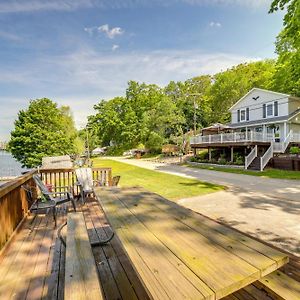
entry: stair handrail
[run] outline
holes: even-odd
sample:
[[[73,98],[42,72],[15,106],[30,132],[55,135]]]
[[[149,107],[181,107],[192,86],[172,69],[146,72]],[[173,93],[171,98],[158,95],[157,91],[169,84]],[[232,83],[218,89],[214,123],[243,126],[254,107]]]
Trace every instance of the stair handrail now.
[[[271,142],[271,144],[267,151],[264,154],[260,159],[260,171],[264,171],[263,170],[269,161],[273,156],[273,143],[275,142]]]
[[[283,152],[284,154],[292,138],[292,130],[290,130],[288,134],[283,143]]]
[[[252,162],[257,156],[257,145],[255,145],[255,146],[251,151],[248,156],[245,157],[245,169],[247,169]]]

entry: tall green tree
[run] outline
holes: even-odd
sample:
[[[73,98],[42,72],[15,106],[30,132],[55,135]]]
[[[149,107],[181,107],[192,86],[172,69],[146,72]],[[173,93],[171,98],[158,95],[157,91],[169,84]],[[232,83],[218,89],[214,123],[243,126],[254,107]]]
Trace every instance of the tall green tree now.
[[[45,156],[56,155],[73,154],[77,151],[74,145],[74,140],[77,136],[76,130],[68,107],[57,108],[57,104],[46,98],[31,100],[28,108],[19,112],[17,120],[15,122],[15,127],[11,134],[9,145],[12,155],[26,167],[35,167],[40,165],[43,157]]]
[[[163,89],[153,84],[148,85],[144,83],[140,83],[133,81],[129,81],[125,97],[117,97],[107,101],[102,100],[94,108],[97,114],[89,117],[89,122],[99,137],[103,146],[109,145],[113,145],[122,149],[129,149],[135,147],[140,144],[144,144],[151,150],[157,151],[165,141],[173,133],[177,131],[177,127],[183,120],[181,112],[171,98],[166,95]]]
[[[214,75],[213,82],[209,91],[209,101],[211,109],[210,123],[218,122],[225,123],[230,121],[230,117],[229,108],[251,89],[255,87],[266,89],[270,89],[272,83],[272,79],[275,71],[275,62],[272,60],[265,60],[256,62],[240,64],[225,71]]]
[[[276,44],[276,51],[278,55],[278,59],[276,65],[276,71],[273,82],[273,87],[278,89],[283,92],[297,96],[300,96],[300,0],[274,0],[271,5],[270,13],[280,10],[287,10],[283,20],[283,28],[277,37]]]

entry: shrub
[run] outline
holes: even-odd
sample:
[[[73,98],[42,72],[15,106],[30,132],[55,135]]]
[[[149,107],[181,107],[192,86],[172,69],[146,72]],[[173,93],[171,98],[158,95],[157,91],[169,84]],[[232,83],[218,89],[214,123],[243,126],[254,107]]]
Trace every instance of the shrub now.
[[[234,164],[239,165],[243,165],[244,163],[244,157],[238,153],[234,153]]]
[[[125,149],[119,146],[110,146],[107,150],[106,155],[111,156],[118,156],[122,155],[125,150]]]
[[[291,147],[290,150],[290,154],[299,154],[300,152],[300,151],[299,147],[293,146],[295,147]]]
[[[203,160],[207,160],[209,155],[208,156],[208,151],[206,150],[204,150],[200,152],[197,156],[199,159]]]
[[[218,161],[218,163],[223,165],[227,164],[227,160],[224,158],[220,158]]]

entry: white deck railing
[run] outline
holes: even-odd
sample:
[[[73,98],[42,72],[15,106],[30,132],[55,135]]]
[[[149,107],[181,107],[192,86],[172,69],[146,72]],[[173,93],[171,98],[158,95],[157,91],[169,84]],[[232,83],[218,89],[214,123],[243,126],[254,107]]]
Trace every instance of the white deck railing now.
[[[255,146],[249,154],[249,155],[245,157],[245,169],[247,169],[252,162],[257,156],[257,145],[255,145]]]
[[[259,132],[249,131],[251,132],[244,132],[226,133],[211,135],[203,136],[199,135],[194,137],[191,137],[190,142],[192,144],[205,144],[222,143],[237,142],[235,143],[242,142],[271,142],[275,140],[274,134],[266,134]]]
[[[291,132],[290,141],[291,142],[300,143],[300,134],[298,133]]]
[[[263,171],[263,170],[269,161],[273,156],[273,149],[274,143],[273,141],[268,149],[260,159],[260,170]]]

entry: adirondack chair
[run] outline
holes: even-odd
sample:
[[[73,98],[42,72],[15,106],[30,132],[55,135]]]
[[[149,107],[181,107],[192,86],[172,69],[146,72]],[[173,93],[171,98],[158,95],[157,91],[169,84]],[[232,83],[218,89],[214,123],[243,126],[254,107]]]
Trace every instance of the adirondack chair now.
[[[120,180],[121,177],[119,176],[114,176],[112,179],[112,186],[118,186],[118,184]]]
[[[85,203],[86,196],[90,194],[94,194],[95,195],[94,191],[94,187],[97,186],[101,186],[105,184],[99,180],[93,180],[92,168],[79,168],[75,170],[75,171],[77,179],[77,183],[75,183],[79,186],[80,190],[80,195],[83,203]]]
[[[55,202],[55,207],[62,204],[67,202],[71,202],[73,207],[74,211],[76,211],[76,207],[74,198],[71,192],[70,191],[69,187],[65,186],[62,186],[54,187],[54,189],[58,189],[61,191],[54,191],[50,192],[43,182],[39,176],[40,175],[33,175],[33,178],[36,184],[44,198],[45,198],[46,202]],[[64,191],[60,190],[64,189]]]
[[[48,209],[51,209],[53,216],[53,217],[55,224],[55,228],[57,224],[56,215],[56,203],[54,200],[46,201],[43,202],[41,198],[37,196],[35,200],[34,193],[35,187],[30,186],[26,185],[23,185],[21,186],[25,192],[30,206],[29,211],[31,212],[35,212],[36,214],[40,211],[44,211]]]

